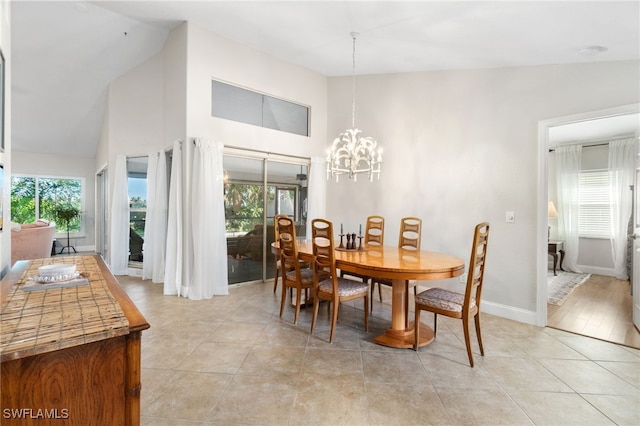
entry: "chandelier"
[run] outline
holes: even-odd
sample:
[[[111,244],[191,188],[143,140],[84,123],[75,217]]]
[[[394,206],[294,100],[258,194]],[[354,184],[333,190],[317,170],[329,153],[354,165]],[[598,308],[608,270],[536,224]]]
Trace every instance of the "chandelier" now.
[[[334,176],[337,183],[340,175],[348,175],[349,179],[357,180],[357,174],[363,173],[367,173],[370,181],[372,181],[374,175],[380,176],[382,157],[382,149],[376,150],[377,146],[377,142],[371,137],[366,137],[360,136],[361,132],[355,125],[356,108],[355,99],[355,54],[356,38],[358,33],[351,33],[353,41],[353,45],[352,102],[352,127],[339,135],[333,142],[331,146],[327,151],[326,161],[327,165],[326,171],[328,180],[330,176]]]

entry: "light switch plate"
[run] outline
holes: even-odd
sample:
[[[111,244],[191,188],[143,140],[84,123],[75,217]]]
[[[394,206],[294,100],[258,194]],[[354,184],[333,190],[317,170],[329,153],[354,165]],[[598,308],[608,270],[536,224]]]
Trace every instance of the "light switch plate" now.
[[[506,215],[505,218],[507,223],[515,223],[515,212],[513,211],[506,211]]]

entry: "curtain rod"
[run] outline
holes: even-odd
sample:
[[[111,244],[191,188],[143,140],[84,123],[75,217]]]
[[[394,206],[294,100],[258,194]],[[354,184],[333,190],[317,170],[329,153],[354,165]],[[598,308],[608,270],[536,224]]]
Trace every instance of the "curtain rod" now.
[[[306,164],[310,164],[310,158],[306,157],[299,156],[286,154],[281,154],[249,148],[245,148],[236,146],[228,145],[224,145],[224,153],[228,155],[245,156],[249,153],[257,154],[255,158],[265,158],[278,161],[287,162],[287,158],[290,163],[292,159],[300,160]]]
[[[590,144],[566,144],[561,146],[569,146],[582,145],[583,148],[587,148],[603,146],[608,146],[609,144],[607,141],[606,143]],[[549,152],[554,152],[555,150],[555,148],[551,148],[550,147]]]
[[[633,134],[628,134],[626,135],[621,135],[619,136],[593,140],[589,141],[573,143],[564,143],[549,149],[549,152],[554,152],[557,147],[561,146],[575,146],[579,145],[585,148],[595,147],[602,146],[607,146],[611,142],[616,140],[633,138],[637,137]]]

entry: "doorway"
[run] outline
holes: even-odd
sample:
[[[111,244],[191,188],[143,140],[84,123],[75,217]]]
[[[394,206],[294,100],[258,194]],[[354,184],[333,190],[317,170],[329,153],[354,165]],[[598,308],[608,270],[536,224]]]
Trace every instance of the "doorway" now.
[[[548,233],[548,207],[549,193],[548,189],[549,169],[549,148],[568,142],[579,143],[583,140],[612,139],[632,136],[637,138],[640,133],[640,127],[638,119],[640,112],[640,104],[634,104],[611,109],[546,120],[539,123],[539,162],[540,166],[539,177],[538,210],[538,229],[545,232],[537,232],[538,254],[537,268],[538,272],[537,287],[537,325],[546,326],[548,312],[547,303]],[[638,293],[638,282],[634,286],[634,294]]]
[[[146,220],[147,196],[147,180],[148,158],[147,156],[139,157],[127,157],[127,185],[129,200],[129,255],[128,259],[130,267],[141,268],[144,257],[143,249],[144,247],[144,236]]]

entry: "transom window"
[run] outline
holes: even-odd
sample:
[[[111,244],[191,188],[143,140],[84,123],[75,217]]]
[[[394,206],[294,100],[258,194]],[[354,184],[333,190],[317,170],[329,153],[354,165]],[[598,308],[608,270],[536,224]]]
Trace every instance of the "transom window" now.
[[[309,136],[309,107],[242,88],[214,80],[212,80],[212,116],[239,122],[305,136]]]

